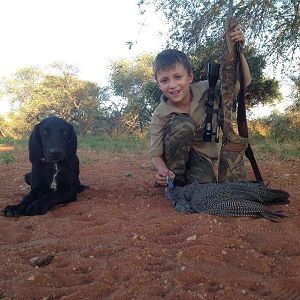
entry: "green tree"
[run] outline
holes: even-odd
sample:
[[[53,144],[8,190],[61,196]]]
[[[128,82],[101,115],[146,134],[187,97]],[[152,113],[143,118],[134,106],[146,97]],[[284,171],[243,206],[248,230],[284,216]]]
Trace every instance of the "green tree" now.
[[[277,101],[282,99],[282,95],[280,91],[279,81],[273,78],[266,77],[263,72],[266,66],[265,58],[261,55],[257,54],[255,48],[251,47],[246,47],[244,51],[248,61],[251,73],[252,81],[251,85],[248,87],[246,97],[247,105],[252,107],[260,103],[263,104],[271,104]],[[207,79],[208,62],[210,61],[220,63],[221,55],[218,49],[215,48],[213,43],[211,42],[207,45],[202,45],[198,50],[199,52],[190,55],[190,59],[195,79],[195,81]]]
[[[293,102],[292,106],[291,106],[290,110],[300,113],[300,75],[296,76],[291,76],[291,80],[293,81],[293,86],[292,90],[291,95],[292,96],[294,101]]]
[[[26,67],[17,70],[11,79],[5,80],[3,84],[4,86],[5,94],[9,96],[10,104],[11,102],[12,107],[17,107],[21,106],[29,101],[29,100],[34,94],[39,85],[43,79],[43,74],[38,68],[34,67]]]
[[[115,96],[122,97],[126,102],[123,112],[123,123],[132,130],[139,129],[142,133],[145,125],[149,123],[155,106],[154,100],[149,93],[150,85],[149,81],[151,81],[153,76],[152,70],[153,54],[144,54],[131,61],[125,59],[114,62],[111,67],[110,81],[111,87]]]
[[[283,97],[280,91],[279,81],[273,78],[270,78],[264,75],[264,70],[266,66],[266,62],[264,56],[257,54],[255,49],[253,47],[245,49],[245,54],[249,63],[249,66],[251,74],[252,80],[251,84],[247,90],[246,99],[248,105],[252,107],[259,104],[259,103],[264,104],[272,104],[276,102],[274,101],[282,100]]]
[[[260,53],[274,62],[274,56],[288,62],[292,61],[299,52],[300,40],[300,4],[299,0],[267,0],[263,1],[253,0],[245,0],[243,1],[234,1],[234,14],[240,21],[245,33],[248,43],[256,46]],[[149,3],[155,5],[156,9],[164,13],[168,22],[171,26],[170,31],[170,44],[187,52],[194,53],[199,49],[200,45],[205,45],[212,41],[219,41],[224,29],[224,23],[227,17],[229,1],[219,0],[214,1],[210,0],[197,1],[191,0],[139,0],[138,2],[142,13],[146,8]]]
[[[105,100],[106,94],[97,84],[87,81],[80,80],[77,76],[77,71],[72,65],[62,64],[53,64],[48,73],[42,73],[33,68],[27,68],[16,72],[12,79],[8,80],[6,85],[9,98],[14,105],[14,109],[9,114],[8,128],[10,129],[10,134],[17,137],[27,135],[31,130],[34,125],[47,116],[52,115],[57,115],[72,123],[76,128],[78,132],[84,134],[95,131],[98,127],[99,119],[102,119],[102,104]]]

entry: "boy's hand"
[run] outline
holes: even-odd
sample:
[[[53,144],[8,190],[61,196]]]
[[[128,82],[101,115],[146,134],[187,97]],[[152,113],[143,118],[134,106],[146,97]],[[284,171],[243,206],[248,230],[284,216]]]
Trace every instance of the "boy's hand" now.
[[[230,35],[231,39],[234,43],[240,42],[242,45],[243,46],[245,41],[245,37],[244,36],[240,25],[237,25],[233,31],[232,31]]]
[[[241,27],[233,17],[230,17],[227,21],[225,34],[228,51],[230,52],[234,51],[235,44],[239,42],[243,47],[245,40],[245,38],[241,29]]]
[[[156,178],[156,184],[160,186],[165,186],[163,187],[167,186],[166,176],[171,176],[169,177],[175,178],[175,174],[171,171],[168,169],[160,169],[157,171]]]

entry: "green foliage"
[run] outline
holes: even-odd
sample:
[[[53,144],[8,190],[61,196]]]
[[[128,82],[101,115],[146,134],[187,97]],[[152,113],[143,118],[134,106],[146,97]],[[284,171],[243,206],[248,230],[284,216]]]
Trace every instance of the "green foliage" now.
[[[247,58],[251,74],[252,82],[247,90],[246,99],[248,105],[252,107],[259,104],[259,103],[264,104],[272,104],[276,101],[282,99],[282,95],[280,91],[279,81],[277,80],[265,77],[263,73],[263,69],[265,68],[266,64],[265,58],[261,55],[257,54],[255,49],[251,47],[252,48],[246,48],[244,52]]]
[[[269,0],[265,1],[249,0],[234,2],[234,14],[240,21],[245,33],[248,44],[255,44],[258,50],[274,63],[274,57],[281,58],[282,62],[291,62],[297,54],[300,44],[300,14],[299,1],[281,0]],[[200,45],[206,45],[212,40],[218,42],[224,31],[224,25],[227,17],[229,1],[217,0],[218,1],[206,0],[201,1],[187,0],[139,0],[139,5],[141,9],[141,13],[147,8],[147,4],[151,3],[155,5],[156,9],[163,12],[170,25],[170,44],[174,47],[178,48],[190,53],[197,53]]]
[[[27,149],[28,143],[28,139],[15,139],[11,137],[1,137],[0,140],[0,146],[11,146],[17,149],[22,150]]]
[[[284,159],[296,158],[300,156],[300,142],[299,138],[300,134],[300,113],[295,113],[281,114],[275,113],[270,116],[262,119],[252,120],[249,124],[251,145],[253,145],[258,157],[263,158],[267,158],[271,156],[277,156]]]
[[[270,137],[274,139],[274,140],[278,142],[289,141],[297,141],[299,140],[300,132],[300,114],[295,113],[293,114],[273,114],[266,119],[266,125],[269,127],[270,131]]]
[[[297,140],[293,143],[287,142],[285,141],[280,143],[270,138],[259,138],[251,136],[251,145],[256,157],[262,160],[267,160],[271,158],[279,158],[284,160],[293,159],[298,159],[300,155],[300,144]]]
[[[8,119],[6,122],[6,134],[17,138],[24,137],[29,135],[34,125],[49,115],[55,115],[63,118],[74,125],[78,133],[85,134],[95,132],[99,127],[99,120],[103,120],[103,104],[107,98],[107,93],[106,89],[102,89],[94,83],[87,81],[79,80],[74,67],[70,65],[58,64],[52,64],[50,71],[52,74],[39,72],[33,68],[22,69],[16,72],[12,79],[6,81],[6,91],[12,102],[15,108],[8,114]]]
[[[249,48],[245,48],[244,52],[248,62],[251,74],[252,80],[251,85],[247,88],[246,101],[248,106],[252,107],[260,103],[263,104],[273,104],[274,102],[282,99],[282,95],[280,91],[279,81],[274,79],[268,78],[264,76],[263,71],[266,65],[265,59],[262,55],[258,55],[253,47]],[[220,63],[221,53],[221,48],[216,47],[216,46],[211,40],[208,45],[200,46],[196,53],[190,55],[190,59],[192,66],[195,81],[207,79],[208,61]]]
[[[249,121],[249,127],[251,132],[257,135],[261,135],[263,137],[270,138],[278,142],[291,142],[299,140],[300,132],[300,112],[293,112],[284,114],[276,113],[276,112],[265,118],[260,118]]]
[[[296,76],[291,76],[291,80],[293,81],[293,87],[291,95],[292,96],[294,100],[292,105],[290,109],[291,112],[300,112],[300,75]]]
[[[15,162],[15,156],[10,152],[0,152],[0,164],[9,164]]]
[[[149,106],[149,111],[152,113],[158,104],[160,100],[162,93],[158,86],[158,84],[153,80],[149,80],[149,81],[145,83],[144,90],[144,96]]]
[[[36,90],[39,86],[40,82],[43,80],[43,76],[42,72],[35,67],[26,67],[17,70],[12,78],[5,81],[4,86],[6,92],[10,97],[11,104],[16,107],[24,104],[35,94]]]
[[[153,87],[150,82],[153,76],[152,65],[154,57],[150,54],[144,54],[139,56],[134,61],[124,60],[120,60],[113,63],[111,67],[110,83],[114,94],[116,96],[122,97],[126,103],[123,112],[123,117],[121,121],[123,124],[133,132],[137,129],[142,132],[147,124],[149,123],[155,106],[153,98],[149,97],[150,93],[149,92]]]
[[[143,153],[147,150],[148,146],[148,140],[137,136],[133,135],[113,136],[113,137],[106,135],[96,135],[98,136],[93,136],[79,137],[79,144],[81,149],[89,149],[98,152],[104,152],[113,154],[116,153]]]
[[[7,150],[8,147],[13,147],[10,149],[12,149],[16,148],[17,144],[19,146],[20,143],[19,142],[14,140],[14,139],[4,137],[1,137],[0,140],[0,164],[9,164],[14,162],[15,160],[15,156],[13,151],[11,150]],[[24,149],[23,147],[22,149]]]

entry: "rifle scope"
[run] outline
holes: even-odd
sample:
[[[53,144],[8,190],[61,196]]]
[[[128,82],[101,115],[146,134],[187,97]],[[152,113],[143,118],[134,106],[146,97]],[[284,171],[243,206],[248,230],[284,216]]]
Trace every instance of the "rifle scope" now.
[[[211,142],[213,133],[212,130],[212,123],[213,109],[215,97],[215,89],[216,85],[219,75],[220,64],[210,63],[208,65],[208,77],[209,85],[208,98],[206,102],[205,101],[206,109],[206,118],[203,137],[204,142]]]

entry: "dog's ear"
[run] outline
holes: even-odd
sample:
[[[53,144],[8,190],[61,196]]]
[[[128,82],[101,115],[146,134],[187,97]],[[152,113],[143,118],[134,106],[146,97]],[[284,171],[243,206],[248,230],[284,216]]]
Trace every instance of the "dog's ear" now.
[[[28,148],[29,150],[29,159],[32,164],[34,164],[38,163],[43,156],[42,148],[41,137],[39,131],[39,125],[40,124],[36,125],[31,133],[29,140]]]
[[[73,161],[76,157],[77,147],[77,137],[74,128],[71,124],[67,124],[69,125],[69,135],[68,139],[67,152],[68,154],[67,159],[69,159]]]

